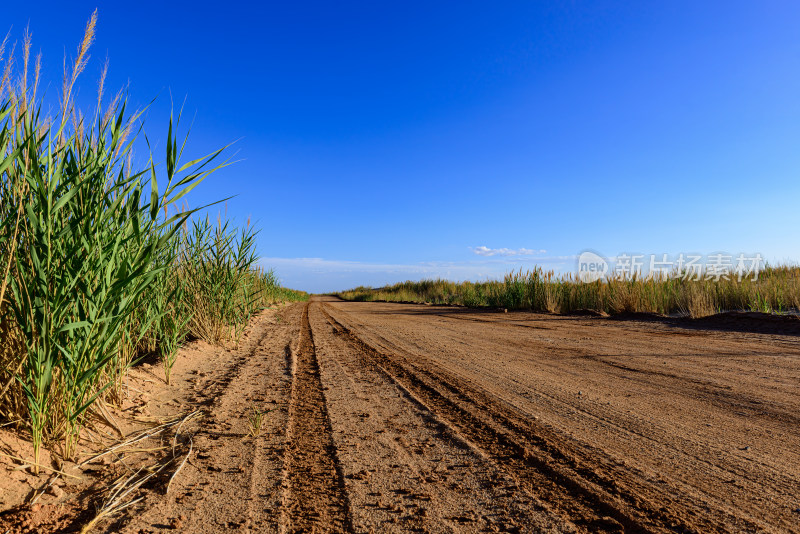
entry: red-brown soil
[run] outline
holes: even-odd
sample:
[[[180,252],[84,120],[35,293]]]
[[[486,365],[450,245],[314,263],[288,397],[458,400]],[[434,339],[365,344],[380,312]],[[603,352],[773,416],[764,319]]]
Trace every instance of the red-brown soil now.
[[[508,313],[409,304],[351,303],[325,297],[267,312],[254,319],[238,349],[228,351],[194,344],[183,351],[170,388],[152,378],[147,413],[162,416],[201,408],[205,414],[182,427],[181,454],[192,448],[184,467],[171,480],[146,485],[134,495],[144,498],[115,518],[99,522],[95,532],[382,532],[800,532],[800,336],[776,323],[767,329],[755,328],[746,318],[680,323],[655,318],[617,320],[593,316],[567,317],[520,312]],[[57,526],[41,522],[40,532],[79,528],[88,508],[103,495],[100,487],[80,500],[47,496],[35,513],[62,502],[76,519],[83,502],[83,517]],[[21,518],[34,513],[23,506],[0,518],[0,530],[23,531]],[[248,421],[254,407],[264,413],[259,434],[253,438]]]

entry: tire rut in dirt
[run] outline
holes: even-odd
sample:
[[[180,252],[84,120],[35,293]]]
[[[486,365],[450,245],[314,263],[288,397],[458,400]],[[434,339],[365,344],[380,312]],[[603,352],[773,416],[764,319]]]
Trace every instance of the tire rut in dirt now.
[[[288,439],[285,459],[284,494],[281,524],[281,532],[290,533],[313,532],[352,532],[352,524],[349,513],[349,506],[333,440],[332,429],[328,413],[308,315],[309,304],[305,305],[301,320],[299,343],[292,360],[293,376],[289,414]]]
[[[568,467],[549,443],[537,443],[537,439],[502,414],[473,399],[474,392],[463,386],[454,386],[441,378],[404,364],[401,359],[382,353],[366,343],[348,328],[338,321],[323,307],[323,311],[334,328],[362,355],[365,365],[372,365],[419,398],[435,414],[443,419],[472,444],[494,459],[503,468],[518,480],[521,485],[579,528],[589,532],[693,532],[691,528],[673,518],[664,517],[660,511],[636,509],[612,496]],[[454,394],[460,402],[452,400]]]

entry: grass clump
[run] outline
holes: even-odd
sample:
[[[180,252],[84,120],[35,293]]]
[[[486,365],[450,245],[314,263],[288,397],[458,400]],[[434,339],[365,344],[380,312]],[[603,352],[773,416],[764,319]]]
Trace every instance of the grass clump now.
[[[97,400],[119,398],[124,375],[137,358],[154,351],[162,356],[168,381],[179,345],[192,334],[217,344],[235,337],[252,314],[277,296],[287,299],[302,296],[279,289],[273,273],[255,269],[255,232],[249,225],[239,232],[228,223],[191,222],[195,210],[175,210],[176,204],[213,172],[227,164],[217,161],[223,149],[183,164],[182,158],[187,139],[178,140],[179,119],[170,118],[163,164],[157,166],[152,152],[143,168],[133,169],[133,148],[142,131],[141,113],[130,113],[121,93],[103,108],[102,78],[96,108],[85,114],[73,102],[74,83],[85,67],[96,24],[96,12],[90,19],[76,57],[65,74],[60,108],[54,116],[45,116],[37,91],[41,61],[36,58],[33,77],[29,77],[31,38],[26,31],[20,74],[13,76],[13,53],[5,54],[7,43],[0,44],[0,62],[6,63],[0,86],[0,348],[0,417],[28,430],[34,449],[34,466],[44,445],[58,445],[62,457],[71,459],[88,413]]]
[[[261,432],[263,420],[263,416],[268,412],[258,410],[254,405],[248,415],[248,419],[249,429],[248,434],[252,437],[258,437]]]
[[[403,282],[381,288],[359,287],[338,293],[344,300],[453,304],[471,307],[498,307],[556,313],[571,313],[582,310],[592,310],[609,314],[632,313],[682,314],[697,318],[731,310],[756,311],[771,313],[800,309],[800,267],[782,266],[768,267],[754,280],[749,277],[739,279],[735,277],[695,280],[680,276],[618,278],[612,277],[589,283],[578,282],[570,276],[558,277],[552,272],[545,272],[540,268],[509,273],[501,280],[478,282],[455,282],[441,279]]]

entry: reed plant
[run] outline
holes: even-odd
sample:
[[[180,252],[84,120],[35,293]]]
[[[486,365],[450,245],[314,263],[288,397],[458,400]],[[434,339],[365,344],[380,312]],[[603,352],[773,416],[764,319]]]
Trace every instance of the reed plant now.
[[[703,317],[723,311],[757,311],[770,313],[800,310],[800,266],[767,266],[754,281],[751,277],[727,277],[716,280],[703,275],[698,280],[687,277],[682,272],[659,276],[618,278],[612,276],[589,283],[580,282],[568,275],[560,277],[538,268],[528,271],[518,271],[507,274],[502,281],[456,282],[441,279],[403,282],[382,288],[359,287],[336,294],[343,299],[357,301],[422,302],[437,304],[454,304],[472,307],[497,307],[545,312],[566,313],[588,310],[611,314],[632,313],[681,314],[693,317]]]
[[[209,175],[229,163],[220,158],[224,148],[183,164],[187,136],[179,140],[180,115],[169,120],[163,164],[157,166],[138,111],[131,113],[121,92],[104,106],[102,77],[96,107],[85,114],[72,99],[77,78],[85,68],[97,21],[96,12],[90,19],[75,58],[65,72],[60,108],[53,116],[43,115],[44,101],[37,95],[41,61],[37,58],[30,78],[30,35],[26,31],[19,74],[14,74],[14,54],[6,41],[0,45],[0,62],[5,64],[0,84],[0,330],[0,417],[29,430],[36,466],[42,445],[57,445],[63,458],[73,458],[87,414],[98,399],[120,397],[124,378],[130,366],[147,352],[162,356],[167,382],[179,345],[192,334],[218,344],[236,335],[267,295],[261,295],[276,278],[255,269],[255,231],[249,225],[239,232],[228,221],[213,226],[190,220],[197,210],[174,208]],[[148,146],[146,165],[133,169],[133,146]]]
[[[231,227],[228,221],[218,220],[216,226],[206,218],[193,223],[186,239],[182,268],[185,282],[188,286],[187,292],[191,297],[194,312],[189,321],[189,329],[197,337],[213,344],[226,340],[237,338],[240,332],[240,325],[245,324],[258,304],[257,299],[258,292],[249,274],[256,262],[255,242],[256,232],[249,224],[239,231]]]

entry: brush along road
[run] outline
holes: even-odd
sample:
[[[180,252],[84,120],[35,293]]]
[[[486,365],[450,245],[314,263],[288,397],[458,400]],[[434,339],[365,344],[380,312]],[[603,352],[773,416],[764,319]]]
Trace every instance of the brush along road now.
[[[179,526],[185,531],[222,532],[233,528],[279,532],[800,532],[800,336],[777,333],[745,333],[709,324],[682,327],[662,321],[615,320],[599,317],[566,317],[527,313],[501,313],[421,305],[345,302],[326,297],[287,306],[232,375],[209,406],[213,420],[196,441],[199,453],[176,479],[168,497],[138,514],[126,526],[133,532]],[[245,438],[249,398],[258,393],[270,407],[257,438]]]

